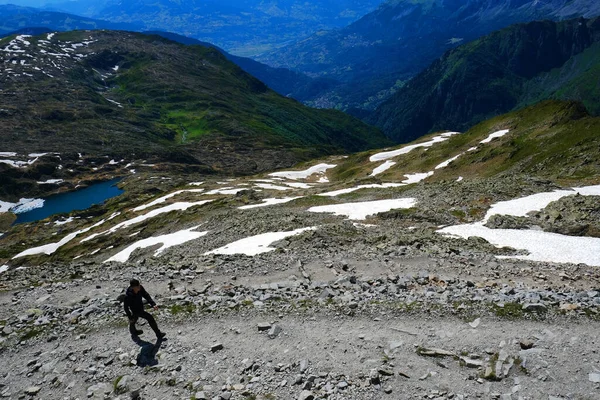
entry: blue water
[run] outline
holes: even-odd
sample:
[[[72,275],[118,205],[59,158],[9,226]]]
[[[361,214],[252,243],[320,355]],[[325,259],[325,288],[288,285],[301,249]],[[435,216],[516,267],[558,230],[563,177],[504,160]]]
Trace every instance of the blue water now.
[[[41,220],[55,214],[64,213],[68,213],[75,210],[84,210],[96,204],[100,204],[111,198],[119,195],[124,192],[115,185],[122,179],[120,177],[112,180],[100,183],[94,184],[86,188],[72,192],[58,194],[50,196],[45,199],[44,206],[18,215],[15,224],[30,222]]]

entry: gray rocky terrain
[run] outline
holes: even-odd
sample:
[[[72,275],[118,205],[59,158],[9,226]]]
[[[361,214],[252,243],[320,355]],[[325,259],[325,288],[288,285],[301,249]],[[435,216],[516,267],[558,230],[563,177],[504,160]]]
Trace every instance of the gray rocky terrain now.
[[[0,275],[0,357],[0,396],[7,398],[82,399],[86,398],[201,399],[582,399],[600,399],[600,362],[597,339],[600,274],[595,266],[499,258],[522,254],[522,250],[496,247],[481,238],[458,239],[441,235],[435,231],[441,225],[480,220],[491,203],[558,188],[549,181],[507,178],[491,181],[443,182],[388,189],[364,190],[330,200],[312,195],[314,189],[298,189],[292,194],[305,197],[285,204],[247,210],[235,209],[273,196],[272,190],[246,190],[185,211],[161,215],[156,219],[61,250],[55,256],[12,260],[10,269]],[[161,308],[154,313],[168,340],[159,343],[145,322],[138,324],[145,332],[138,341],[131,338],[119,298],[131,277],[139,277]],[[526,218],[491,219],[487,224],[510,223],[549,226],[553,222],[597,225],[595,196],[569,196]],[[382,213],[362,221],[350,221],[342,216],[306,212],[309,206],[333,202],[364,201],[414,196],[419,207]],[[153,256],[157,246],[135,250],[126,263],[103,262],[134,240],[200,225],[197,230],[211,233]],[[285,231],[312,226],[319,227],[270,244],[276,250],[254,256],[205,254],[209,251],[245,237],[275,231]],[[66,228],[40,225],[39,237],[52,236],[52,230]],[[139,206],[156,197],[149,196],[128,200]],[[201,194],[183,194],[174,200],[201,198]],[[167,193],[182,183],[176,181],[160,189]]]

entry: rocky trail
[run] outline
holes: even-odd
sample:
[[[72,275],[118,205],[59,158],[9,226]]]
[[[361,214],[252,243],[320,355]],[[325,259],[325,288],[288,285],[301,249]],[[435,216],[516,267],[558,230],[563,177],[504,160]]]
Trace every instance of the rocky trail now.
[[[316,398],[343,399],[456,399],[479,398],[502,399],[596,399],[600,388],[600,357],[597,352],[597,308],[600,298],[584,267],[547,266],[543,274],[528,267],[528,261],[490,262],[475,258],[389,255],[371,260],[330,256],[330,260],[295,261],[274,266],[280,255],[275,252],[252,258],[243,256],[206,256],[203,267],[161,266],[89,267],[84,275],[71,281],[11,290],[0,295],[3,371],[0,378],[1,396],[8,398],[86,398],[307,399]],[[144,276],[143,283],[161,307],[155,314],[168,340],[158,344],[147,324],[140,324],[145,333],[137,343],[129,336],[119,297],[130,276]],[[503,269],[515,272],[508,280],[481,276]],[[479,271],[468,278],[468,270]],[[253,272],[261,265],[263,274]],[[235,269],[244,264],[249,270]]]

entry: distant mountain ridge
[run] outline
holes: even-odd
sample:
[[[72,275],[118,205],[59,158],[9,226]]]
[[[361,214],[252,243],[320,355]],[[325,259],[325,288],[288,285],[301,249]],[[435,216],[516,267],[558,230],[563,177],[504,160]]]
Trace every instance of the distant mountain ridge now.
[[[410,81],[370,116],[365,120],[379,127],[395,141],[407,142],[427,133],[442,129],[467,129],[479,122],[520,106],[551,98],[582,101],[594,114],[600,112],[600,91],[597,72],[600,68],[600,18],[588,20],[582,18],[560,22],[543,21],[516,25],[494,33],[450,51]]]
[[[305,73],[313,77],[327,77],[343,82],[340,86],[314,99],[311,104],[325,107],[373,109],[407,81],[448,50],[484,35],[516,23],[545,19],[558,20],[581,16],[589,17],[600,15],[600,2],[587,0],[420,0],[391,0],[384,3],[376,10],[345,28],[317,34],[291,45],[260,56],[256,59],[270,65],[287,68]]]
[[[382,0],[219,0],[186,0],[182,1],[166,0],[97,0],[93,2],[80,1],[83,5],[74,10],[70,2],[54,4],[51,8],[75,13],[82,12],[84,16],[122,23],[131,23],[141,25],[143,30],[161,30],[173,32],[213,43],[234,54],[249,56],[280,46],[290,41],[306,37],[319,30],[343,27],[356,20],[376,8]]]
[[[117,24],[106,21],[87,18],[69,14],[46,11],[40,11],[34,8],[0,5],[0,37],[15,33],[36,35],[49,31],[64,31],[90,29],[115,29],[150,33],[159,35],[183,44],[208,46],[219,50],[230,60],[252,75],[264,82],[272,89],[281,94],[302,101],[308,100],[335,85],[336,83],[325,78],[317,79],[310,78],[304,74],[282,68],[274,68],[248,58],[233,55],[213,44],[177,34],[163,31],[146,31],[139,25],[124,23]]]

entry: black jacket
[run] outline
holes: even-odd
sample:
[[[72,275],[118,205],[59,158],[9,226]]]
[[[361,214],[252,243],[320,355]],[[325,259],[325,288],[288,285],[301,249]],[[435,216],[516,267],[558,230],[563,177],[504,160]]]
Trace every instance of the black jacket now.
[[[140,286],[140,291],[136,294],[131,287],[128,287],[125,294],[124,303],[124,308],[126,315],[130,318],[134,316],[138,315],[144,312],[144,308],[143,299],[147,299],[146,300],[153,308],[156,304],[148,293],[143,286]]]

